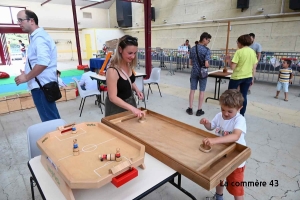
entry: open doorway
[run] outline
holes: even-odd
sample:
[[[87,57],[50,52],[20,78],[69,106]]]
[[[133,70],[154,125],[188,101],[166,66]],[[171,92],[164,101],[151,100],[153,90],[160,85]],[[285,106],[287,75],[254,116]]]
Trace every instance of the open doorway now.
[[[9,54],[10,60],[11,65],[15,65],[24,64],[26,60],[26,55],[28,44],[29,46],[28,34],[22,33],[6,33],[5,36],[7,44],[8,50],[9,48]]]
[[[29,41],[28,34],[24,33],[13,33],[7,32],[5,33],[0,33],[0,57],[1,62],[0,67],[0,71],[8,73],[11,76],[19,75],[20,74],[20,70],[25,71],[26,54],[29,43]],[[20,49],[24,49],[23,51]]]

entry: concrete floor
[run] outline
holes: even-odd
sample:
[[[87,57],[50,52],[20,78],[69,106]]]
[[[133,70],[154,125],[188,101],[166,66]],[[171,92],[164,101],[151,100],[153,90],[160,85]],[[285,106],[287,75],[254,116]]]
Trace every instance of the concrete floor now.
[[[273,99],[277,85],[257,82],[252,88],[252,93],[248,97],[248,105],[246,114],[247,126],[246,142],[252,151],[252,155],[247,161],[245,175],[245,181],[267,181],[267,187],[251,187],[245,188],[245,199],[255,199],[259,200],[272,199],[296,200],[300,198],[300,122],[299,86],[290,88],[288,103],[283,100],[283,94],[277,99]],[[18,200],[31,199],[31,194],[29,181],[30,173],[27,166],[28,159],[26,131],[29,126],[41,122],[35,108],[0,116],[0,150],[1,154],[0,161],[0,199]],[[159,96],[158,90],[153,86],[153,94],[150,94],[147,104],[147,108],[154,111],[183,122],[201,129],[205,128],[198,123],[201,117],[187,115],[185,111],[188,106],[189,82],[189,74],[176,72],[173,76],[167,75],[167,71],[162,71],[160,85],[163,97]],[[57,104],[61,117],[69,123],[74,122],[99,121],[104,116],[94,104],[94,98],[88,98],[85,104],[82,117],[79,117],[79,110],[80,98],[74,100]],[[170,184],[165,184],[154,192],[148,195],[145,200],[182,200],[190,199]],[[184,177],[181,185],[198,199],[203,199],[207,196],[212,196],[215,190],[207,191]],[[205,112],[204,117],[211,120],[220,109],[217,101],[210,100],[202,106]],[[214,79],[209,77],[205,97],[213,96],[214,86]],[[65,62],[57,64],[60,70],[74,68],[77,62]],[[221,85],[221,92],[227,89],[228,81]],[[268,185],[272,181],[278,180],[278,187]],[[224,199],[233,199],[225,189]],[[41,199],[36,188],[35,190],[36,199]],[[194,102],[194,110],[196,110],[197,94]],[[11,69],[15,66],[9,66],[10,70],[14,71],[18,74],[16,69]],[[140,67],[140,71],[145,69]]]

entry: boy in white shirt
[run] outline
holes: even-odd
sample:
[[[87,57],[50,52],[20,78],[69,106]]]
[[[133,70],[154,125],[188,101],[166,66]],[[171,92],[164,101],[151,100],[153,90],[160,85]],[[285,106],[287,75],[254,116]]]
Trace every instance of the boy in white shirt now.
[[[246,123],[245,119],[239,112],[243,105],[244,99],[242,95],[238,90],[234,89],[229,89],[222,94],[220,98],[221,112],[216,115],[211,122],[203,117],[200,121],[200,124],[203,124],[207,130],[215,130],[215,134],[221,137],[211,138],[203,138],[203,144],[211,146],[215,144],[236,142],[245,146],[246,146],[245,138],[246,130]],[[233,195],[235,200],[244,200],[244,190],[243,186],[235,186],[237,182],[241,183],[244,179],[245,161],[234,171],[226,178],[227,183],[225,184],[229,193]],[[213,199],[219,200],[223,200],[223,194],[224,184],[216,186],[216,193]]]
[[[90,76],[93,75],[95,75],[95,72],[90,71],[90,69],[89,68],[85,68],[80,81],[79,82],[80,85],[83,90],[98,90],[97,86],[97,82],[96,80],[92,80]]]
[[[59,87],[66,87],[67,86],[60,77],[61,73],[58,69],[57,71],[57,74]]]

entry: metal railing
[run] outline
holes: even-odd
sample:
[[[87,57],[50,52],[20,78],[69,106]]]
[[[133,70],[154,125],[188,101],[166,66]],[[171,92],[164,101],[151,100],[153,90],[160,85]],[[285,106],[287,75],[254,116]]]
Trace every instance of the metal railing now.
[[[258,81],[262,81],[267,82],[276,83],[278,79],[278,72],[281,67],[283,60],[288,59],[292,61],[291,67],[293,71],[293,85],[297,85],[300,86],[300,52],[262,52],[261,58],[257,66],[255,78]],[[191,67],[193,67],[189,65],[189,56],[188,52],[183,51],[179,51],[176,49],[165,49],[153,48],[151,52],[152,63],[152,67],[160,67],[163,69],[168,70],[171,75],[178,71],[190,73]],[[211,50],[211,57],[209,71],[217,70],[224,66],[224,62],[225,50]],[[138,54],[139,66],[144,66],[145,56],[145,49],[139,48]],[[228,54],[233,55],[235,50],[230,49]]]

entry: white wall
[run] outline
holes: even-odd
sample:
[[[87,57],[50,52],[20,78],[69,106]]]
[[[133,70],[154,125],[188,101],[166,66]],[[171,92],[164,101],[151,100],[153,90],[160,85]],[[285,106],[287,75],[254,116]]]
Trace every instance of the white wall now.
[[[76,40],[74,31],[62,31],[46,30],[56,43],[57,50],[57,54],[58,60],[71,60],[72,57],[75,60],[77,60],[78,56],[77,55],[77,51]],[[83,52],[82,49],[82,41],[80,41],[81,48],[81,52]],[[71,44],[67,42],[71,40]]]
[[[92,52],[95,53],[96,53],[103,48],[103,43],[104,45],[106,41],[114,39],[117,39],[123,36],[124,34],[124,32],[122,30],[114,28],[108,29],[110,28],[105,28],[107,29],[83,29],[82,32],[82,46],[81,48],[83,52],[83,58],[87,58],[86,51],[86,46],[85,35],[88,34],[90,35],[91,41]]]
[[[120,29],[116,29],[111,28],[113,29],[96,29],[96,33],[97,49],[99,50],[103,48],[103,46],[105,43],[107,41],[115,39],[119,39],[120,37],[124,36],[124,31]]]
[[[200,38],[201,33],[205,31],[210,33],[213,37],[209,47],[213,49],[218,49],[225,48],[226,44],[227,28],[227,23],[213,23],[212,20],[217,20],[230,18],[247,17],[271,14],[276,14],[280,13],[282,0],[250,0],[249,8],[241,12],[241,9],[237,9],[237,0],[151,0],[152,5],[155,9],[156,20],[152,24],[152,47],[175,48],[184,43],[185,39],[189,39],[191,44]],[[256,41],[262,44],[263,51],[300,51],[300,14],[294,17],[284,16],[277,18],[266,18],[231,21],[232,29],[230,32],[230,39],[229,48],[236,48],[236,41],[239,36],[243,34],[248,34],[252,32],[256,34]],[[142,4],[136,3],[132,3],[133,17],[133,29],[124,29],[125,33],[139,38],[139,46],[144,48],[144,9]],[[115,14],[116,6],[114,2],[110,9],[110,25],[113,26],[117,25]],[[285,1],[283,12],[286,13],[296,12],[288,8],[289,1]],[[195,21],[202,21],[200,22],[211,21],[204,23],[197,23],[186,25],[183,23]],[[263,14],[257,11],[258,8],[264,8]],[[178,25],[164,26],[167,24],[176,24]],[[200,18],[205,15],[205,20]],[[163,20],[168,20],[165,25]],[[158,25],[164,25],[160,27],[154,27]]]

